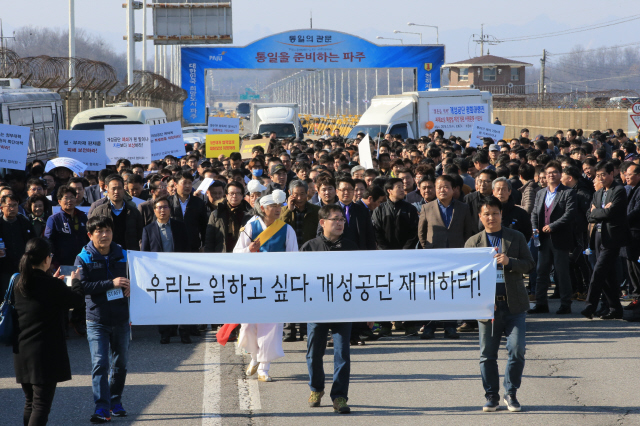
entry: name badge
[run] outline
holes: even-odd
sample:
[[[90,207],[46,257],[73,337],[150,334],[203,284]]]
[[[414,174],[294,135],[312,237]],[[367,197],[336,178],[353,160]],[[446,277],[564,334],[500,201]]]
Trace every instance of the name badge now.
[[[123,298],[124,296],[123,292],[121,288],[115,288],[117,289],[112,289],[107,291],[106,293],[108,301],[110,301]]]
[[[504,270],[497,270],[496,284],[497,283],[505,283],[504,274]]]

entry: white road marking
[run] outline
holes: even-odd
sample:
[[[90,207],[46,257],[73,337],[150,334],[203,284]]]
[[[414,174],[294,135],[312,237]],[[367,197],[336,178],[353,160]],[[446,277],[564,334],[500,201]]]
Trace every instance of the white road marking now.
[[[243,378],[238,380],[239,404],[239,410],[250,411],[261,410],[260,394],[259,391],[258,381],[254,379]]]
[[[202,426],[222,426],[222,418],[220,414],[221,403],[221,376],[220,353],[220,346],[217,342],[213,333],[206,333],[205,338],[204,375],[203,404],[202,411],[203,415]]]

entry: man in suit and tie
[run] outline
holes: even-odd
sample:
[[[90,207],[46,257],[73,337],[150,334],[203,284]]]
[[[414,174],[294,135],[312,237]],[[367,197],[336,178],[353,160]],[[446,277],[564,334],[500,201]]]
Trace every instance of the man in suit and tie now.
[[[153,206],[156,220],[144,227],[142,236],[141,251],[154,252],[189,252],[188,248],[187,233],[185,224],[179,221],[170,218],[170,207],[167,195],[158,197],[153,200]],[[180,336],[181,342],[185,344],[191,343],[188,326],[164,325],[159,325],[158,329],[161,335],[160,344],[166,344],[170,343],[171,334],[177,330]]]
[[[504,401],[509,411],[516,412],[522,409],[516,397],[516,393],[520,386],[525,362],[525,322],[529,301],[522,275],[532,269],[535,265],[525,238],[521,232],[502,226],[502,203],[496,197],[490,196],[481,198],[479,203],[480,209],[479,217],[484,227],[483,231],[473,236],[466,241],[464,248],[485,247],[494,247],[496,251],[495,257],[498,265],[498,275],[496,281],[495,310],[494,319],[479,321],[480,354],[480,366],[483,385],[487,401],[482,410],[488,412],[496,411],[499,405],[499,374],[497,360],[501,339],[504,334],[507,340],[508,359],[504,382],[505,388]]]
[[[550,284],[550,277],[552,265],[555,269],[556,284],[559,289],[561,305],[556,314],[571,314],[571,306],[572,288],[570,274],[570,259],[569,255],[574,245],[574,230],[575,216],[578,210],[574,190],[561,184],[562,170],[561,164],[555,161],[551,161],[543,167],[547,183],[546,189],[538,191],[531,216],[531,220],[534,231],[534,236],[538,232],[540,243],[538,257],[536,291],[536,306],[527,312],[531,314],[545,313],[549,312],[547,291]]]
[[[629,293],[633,299],[631,303],[623,309],[628,310],[640,309],[640,262],[637,262],[640,258],[640,165],[633,163],[626,169],[625,176],[627,184],[631,187],[628,196],[627,219],[630,229],[630,237],[627,245],[623,250],[622,256],[626,257],[630,280],[630,289]]]
[[[619,296],[619,287],[615,277],[615,264],[620,253],[620,248],[626,246],[630,231],[627,219],[627,195],[624,186],[614,180],[614,165],[610,162],[603,162],[596,164],[595,180],[600,189],[594,194],[588,214],[588,222],[596,225],[592,229],[591,242],[595,252],[596,260],[588,291],[585,310],[580,311],[582,315],[590,319],[592,318],[602,293],[604,293],[610,310],[603,315],[601,319],[621,319],[623,314]]]
[[[436,200],[423,205],[420,214],[418,226],[418,238],[423,249],[454,248],[462,248],[467,240],[473,235],[477,227],[475,223],[477,219],[472,218],[470,209],[468,205],[453,198],[454,193],[453,188],[455,184],[453,177],[443,174],[436,179]],[[442,321],[445,333],[445,338],[455,339],[459,338],[455,321]],[[430,321],[425,325],[421,339],[432,339],[437,325],[435,321]]]
[[[193,176],[188,172],[182,172],[177,175],[178,182],[177,182],[175,195],[169,197],[171,218],[185,223],[186,227],[189,252],[199,252],[200,248],[204,246],[208,219],[206,210],[206,206],[203,200],[190,194],[192,190]]]

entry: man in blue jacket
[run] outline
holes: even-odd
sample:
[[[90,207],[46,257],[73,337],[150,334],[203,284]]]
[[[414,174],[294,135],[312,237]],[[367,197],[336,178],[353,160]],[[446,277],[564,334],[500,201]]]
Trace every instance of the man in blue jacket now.
[[[127,254],[119,245],[112,242],[113,234],[113,221],[107,216],[94,216],[87,223],[87,229],[90,241],[76,258],[75,265],[81,267],[80,278],[85,294],[87,325],[87,335],[92,361],[92,385],[96,409],[90,420],[94,423],[105,423],[111,421],[111,416],[122,417],[127,415],[121,403],[121,398],[126,379],[130,332],[128,304],[129,290],[129,281],[126,277],[126,268]]]

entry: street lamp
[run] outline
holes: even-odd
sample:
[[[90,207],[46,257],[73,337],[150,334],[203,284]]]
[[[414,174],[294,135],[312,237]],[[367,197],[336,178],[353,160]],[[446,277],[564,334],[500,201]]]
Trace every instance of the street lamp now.
[[[378,36],[377,35],[376,39],[394,40],[399,40],[402,45],[403,43],[403,39],[399,38],[389,38]]]
[[[397,34],[399,33],[408,34],[412,34],[419,35],[420,37],[420,44],[422,44],[422,33],[412,32],[405,32],[397,30],[392,31]]]
[[[438,26],[427,25],[411,23],[411,22],[406,25],[411,26],[419,26],[424,27],[435,28],[436,29],[437,39],[437,44],[439,44],[439,31]]]

